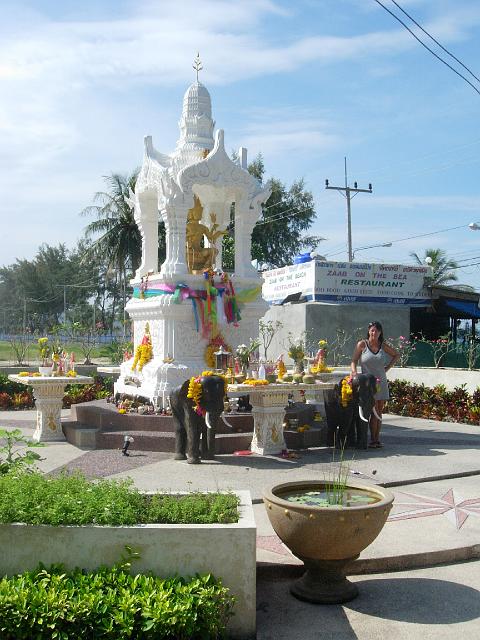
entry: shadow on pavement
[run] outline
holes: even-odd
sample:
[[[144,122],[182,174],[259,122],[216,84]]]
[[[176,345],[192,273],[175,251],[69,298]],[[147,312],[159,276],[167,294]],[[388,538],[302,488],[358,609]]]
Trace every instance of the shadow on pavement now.
[[[367,579],[355,580],[360,590],[360,597],[344,606],[357,612],[380,618],[418,624],[435,625],[455,624],[478,618],[480,614],[480,594],[478,590],[458,583],[443,580],[420,578],[401,578],[390,577],[379,579]]]
[[[355,580],[361,594],[354,600],[343,605],[316,605],[299,601],[290,594],[289,589],[294,580],[257,580],[257,640],[329,639],[354,640],[358,638],[388,637],[395,638],[419,638],[428,625],[436,626],[438,637],[456,638],[456,633],[444,635],[447,626],[475,620],[480,614],[480,593],[475,589],[452,581],[422,578],[394,577],[368,579],[362,576]],[[409,623],[413,627],[405,628],[404,623]],[[440,629],[439,625],[445,625],[444,629]]]

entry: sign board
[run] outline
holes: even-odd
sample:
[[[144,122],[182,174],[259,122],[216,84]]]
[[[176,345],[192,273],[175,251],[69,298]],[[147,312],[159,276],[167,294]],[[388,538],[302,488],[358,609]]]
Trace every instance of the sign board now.
[[[264,272],[263,298],[270,303],[282,302],[289,294],[300,293],[304,299],[330,303],[345,303],[366,302],[426,306],[430,304],[431,296],[424,286],[424,279],[432,274],[432,267],[404,265],[313,261],[288,266]]]

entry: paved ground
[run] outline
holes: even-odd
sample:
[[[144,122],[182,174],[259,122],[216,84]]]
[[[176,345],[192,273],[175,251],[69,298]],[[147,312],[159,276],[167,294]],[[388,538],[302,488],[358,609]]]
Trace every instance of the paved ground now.
[[[314,605],[298,601],[289,594],[290,580],[266,580],[261,577],[257,580],[257,640],[372,640],[377,639],[406,640],[477,640],[480,636],[480,561],[411,571],[352,577],[359,587],[360,593],[356,599],[344,605]]]
[[[300,603],[288,594],[289,583],[301,572],[301,564],[282,544],[270,526],[261,501],[262,489],[269,485],[294,479],[319,479],[332,472],[332,451],[326,447],[301,452],[298,458],[223,455],[213,461],[194,466],[172,460],[171,454],[135,451],[134,443],[130,457],[123,457],[120,451],[82,451],[67,443],[50,444],[39,450],[43,458],[41,469],[50,472],[61,468],[80,469],[90,476],[132,477],[139,488],[176,490],[249,489],[252,495],[258,531],[257,546],[258,580],[258,638],[366,638],[387,634],[392,638],[453,638],[460,634],[465,639],[480,637],[480,456],[480,427],[386,415],[382,434],[385,448],[348,453],[351,476],[391,487],[395,495],[394,508],[381,534],[352,567],[353,580],[361,583],[360,597],[345,606],[317,606]],[[34,412],[1,412],[0,427],[19,428],[27,435],[33,434]],[[437,566],[447,562],[452,566]]]

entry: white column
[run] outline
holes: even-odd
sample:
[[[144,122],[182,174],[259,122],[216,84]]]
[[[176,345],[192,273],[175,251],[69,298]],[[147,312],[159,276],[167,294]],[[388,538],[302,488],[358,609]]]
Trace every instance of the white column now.
[[[285,443],[283,431],[283,423],[285,412],[285,407],[288,401],[289,388],[285,389],[282,385],[266,385],[263,387],[250,387],[249,394],[250,401],[254,422],[254,430],[251,447],[252,452],[262,455],[277,455],[287,448]],[[244,385],[247,389],[249,385]]]
[[[193,206],[193,196],[191,202],[185,203],[179,203],[172,206],[167,206],[166,211],[166,259],[162,266],[161,273],[165,276],[172,277],[176,275],[184,275],[188,273],[186,257],[186,226],[188,210]]]
[[[151,271],[155,273],[158,271],[158,198],[156,192],[150,191],[139,195],[138,199],[135,205],[135,219],[142,236],[142,261],[135,275],[137,280]]]
[[[252,412],[254,420],[254,432],[251,445],[251,451],[261,455],[277,455],[286,449],[283,432],[283,421],[285,413],[284,407],[260,407],[252,406]]]
[[[48,384],[43,384],[38,386],[34,385],[33,390],[37,412],[36,419],[36,427],[33,436],[33,440],[37,442],[54,441],[65,441],[65,437],[62,430],[61,423],[61,417],[62,401],[66,384],[53,382]]]
[[[236,275],[240,277],[257,276],[257,272],[251,263],[252,259],[251,254],[251,237],[255,223],[258,218],[258,213],[250,209],[249,205],[244,201],[240,200],[236,203],[235,210],[235,261],[234,270]]]

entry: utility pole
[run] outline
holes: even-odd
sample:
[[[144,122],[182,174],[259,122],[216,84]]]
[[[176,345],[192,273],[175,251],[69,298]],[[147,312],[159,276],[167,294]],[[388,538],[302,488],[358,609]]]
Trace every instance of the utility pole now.
[[[330,187],[328,179],[325,180],[325,188],[336,190],[342,193],[346,199],[347,203],[347,231],[348,253],[348,261],[353,263],[352,235],[351,226],[351,199],[360,192],[372,193],[372,185],[370,182],[368,189],[362,189],[357,187],[357,182],[355,182],[353,187],[348,187],[347,170],[347,160],[345,156],[344,160],[345,172],[345,187],[331,186]]]

